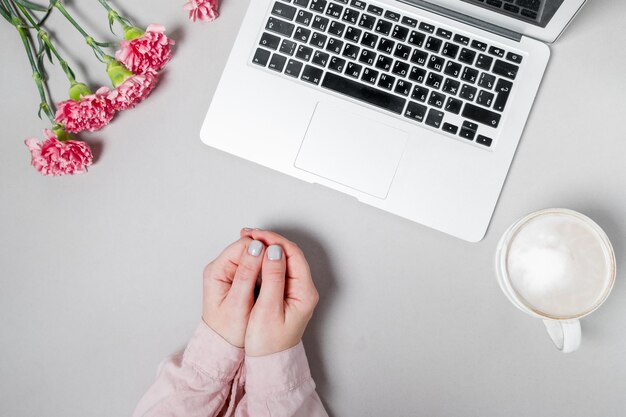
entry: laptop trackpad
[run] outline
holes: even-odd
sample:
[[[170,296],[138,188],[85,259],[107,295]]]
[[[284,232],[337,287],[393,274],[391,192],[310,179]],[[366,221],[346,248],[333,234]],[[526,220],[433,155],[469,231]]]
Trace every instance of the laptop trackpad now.
[[[295,162],[295,167],[379,198],[386,198],[388,192],[404,150],[408,136],[406,132],[390,126],[346,111],[345,107],[336,107],[321,101],[316,107]]]

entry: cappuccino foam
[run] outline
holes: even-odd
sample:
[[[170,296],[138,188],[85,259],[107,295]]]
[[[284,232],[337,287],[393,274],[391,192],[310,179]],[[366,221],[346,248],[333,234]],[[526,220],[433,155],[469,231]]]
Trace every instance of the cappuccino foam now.
[[[507,270],[512,287],[529,308],[542,315],[557,318],[577,317],[594,309],[603,299],[607,290],[611,286],[612,274],[610,259],[600,235],[588,224],[583,220],[574,216],[560,213],[552,213],[533,218],[520,229],[509,244],[507,260]]]

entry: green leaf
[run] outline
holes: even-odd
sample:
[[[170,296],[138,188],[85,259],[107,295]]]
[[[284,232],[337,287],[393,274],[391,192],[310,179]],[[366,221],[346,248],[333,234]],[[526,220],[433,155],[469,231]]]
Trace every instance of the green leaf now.
[[[2,15],[7,21],[11,22],[11,18],[9,12],[6,10],[4,6],[0,4],[0,15]]]
[[[39,5],[28,0],[12,0],[16,3],[22,6],[31,10],[37,11],[46,12],[48,11],[48,7]]]

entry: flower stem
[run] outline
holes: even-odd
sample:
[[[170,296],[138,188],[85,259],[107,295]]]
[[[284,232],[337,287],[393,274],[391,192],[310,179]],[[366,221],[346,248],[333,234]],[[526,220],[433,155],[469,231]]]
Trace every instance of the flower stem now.
[[[74,27],[84,38],[87,44],[91,47],[95,54],[98,59],[103,62],[107,62],[108,55],[99,47],[100,43],[95,41],[93,37],[92,37],[78,24],[64,7],[61,3],[61,1],[57,1],[54,5],[59,11]]]
[[[108,1],[104,0],[98,0],[101,5],[107,10],[110,22],[113,20],[117,21],[121,25],[124,30],[129,29],[132,25],[129,20],[125,18],[120,16],[118,12],[109,5]]]

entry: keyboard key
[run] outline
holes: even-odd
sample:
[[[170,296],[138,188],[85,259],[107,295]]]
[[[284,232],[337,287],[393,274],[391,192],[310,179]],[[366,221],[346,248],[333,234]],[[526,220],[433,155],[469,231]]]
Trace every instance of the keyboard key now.
[[[335,54],[340,54],[344,44],[344,42],[338,39],[331,37],[328,41],[326,48],[326,50],[327,50]]]
[[[497,113],[491,111],[477,106],[470,103],[466,103],[463,109],[462,114],[463,117],[492,127],[497,128],[501,117],[501,115]]]
[[[447,57],[454,59],[456,56],[460,48],[458,45],[448,42],[446,42],[442,50],[442,54]]]
[[[493,58],[483,54],[479,54],[475,64],[475,66],[486,71],[490,71],[489,70],[493,61]]]
[[[396,87],[394,90],[394,92],[401,95],[408,96],[411,92],[412,87],[412,83],[409,82],[404,80],[398,80]]]
[[[320,16],[315,16],[312,23],[312,27],[319,30],[319,31],[324,32],[328,26],[330,22],[331,21],[327,18]]]
[[[277,33],[289,38],[292,36],[295,26],[294,24],[272,17],[269,17],[268,21],[266,25],[266,30]]]
[[[509,78],[515,80],[519,67],[499,59],[497,59],[493,67],[492,72],[498,75]]]
[[[503,7],[504,10],[517,14],[520,12],[520,8],[516,6],[511,4],[505,3]]]
[[[344,59],[334,56],[330,59],[329,68],[329,69],[335,71],[341,74],[344,70],[346,62]]]
[[[421,47],[425,41],[426,35],[422,33],[416,31],[412,31],[408,39],[408,43],[415,46]]]
[[[328,33],[339,37],[343,36],[343,35],[345,31],[346,25],[337,21],[332,21],[328,29]]]
[[[468,45],[469,43],[469,39],[468,37],[457,34],[455,34],[453,40],[456,42],[464,45]]]
[[[325,76],[322,82],[322,87],[326,88],[378,107],[386,109],[397,114],[401,114],[407,100],[394,95],[356,81],[328,72]]]
[[[379,7],[373,5],[369,5],[371,6],[368,6],[367,11],[376,15],[381,16],[383,12],[383,9]]]
[[[504,57],[504,50],[500,48],[492,46],[488,49],[489,54],[495,55],[499,57]]]
[[[475,55],[476,57],[476,52],[470,50],[465,48],[462,48],[458,58],[458,60],[469,65],[472,65],[474,61]]]
[[[388,21],[383,19],[379,19],[375,29],[376,32],[386,35],[389,35],[393,25],[392,23]]]
[[[434,109],[430,109],[427,116],[426,121],[425,123],[430,126],[437,128],[439,128],[443,119],[444,115],[444,113],[440,111]]]
[[[498,0],[486,0],[485,2],[489,5],[493,6],[497,8],[501,8],[503,4],[502,1]]]
[[[435,55],[431,55],[428,61],[427,67],[435,71],[440,72],[442,71],[445,60],[441,57]]]
[[[339,19],[341,16],[343,12],[343,6],[340,5],[335,3],[330,3],[326,11],[326,15],[330,16],[331,17]]]
[[[359,56],[359,62],[365,63],[366,65],[373,66],[375,62],[377,55],[376,53],[370,50],[363,48]]]
[[[406,45],[398,43],[396,47],[394,52],[394,56],[402,59],[407,60],[409,57],[412,49]]]
[[[388,71],[390,70],[393,62],[393,59],[389,57],[385,56],[381,54],[381,55],[378,56],[376,63],[376,67],[383,70]]]
[[[283,18],[287,20],[292,20],[296,14],[296,8],[292,6],[286,4],[282,2],[276,1],[272,9],[271,13],[275,15]]]
[[[437,36],[443,37],[443,38],[447,39],[451,39],[452,34],[453,33],[448,30],[444,30],[446,29],[439,28],[436,32]]]
[[[430,96],[428,103],[430,105],[438,108],[442,108],[445,102],[446,95],[433,91]]]
[[[370,15],[368,15],[364,13],[361,17],[360,21],[359,22],[359,26],[363,27],[369,30],[372,30],[375,24],[376,20],[376,18]]]
[[[445,110],[452,113],[457,114],[461,111],[461,109],[463,102],[460,100],[450,97],[446,105]]]
[[[309,47],[302,45],[300,45],[297,50],[296,55],[296,57],[300,59],[305,61],[309,61],[313,53],[313,49]]]
[[[259,43],[260,46],[263,46],[270,49],[275,50],[277,49],[280,43],[280,37],[267,33],[263,33],[263,34]]]
[[[295,78],[298,78],[302,69],[303,65],[302,63],[293,59],[289,59],[284,73]]]
[[[407,63],[397,60],[396,60],[392,70],[392,73],[399,75],[403,77],[407,75],[409,71],[410,65]]]
[[[491,93],[484,90],[480,90],[479,94],[478,92],[477,101],[476,99],[477,104],[482,105],[486,107],[491,107],[494,98],[494,94]]]
[[[398,22],[400,19],[400,14],[397,13],[389,10],[385,12],[385,18]]]
[[[412,27],[416,27],[417,25],[417,20],[406,16],[405,15],[402,19],[402,24]]]
[[[307,8],[310,0],[294,0],[294,4],[298,5],[302,7]]]
[[[494,105],[494,109],[498,111],[503,111],[507,102],[511,89],[513,85],[512,83],[508,81],[503,79],[499,79],[496,85],[495,90],[497,94],[496,99]]]
[[[301,24],[305,26],[309,25],[313,17],[313,13],[303,10],[299,10],[296,16],[296,22]]]
[[[427,99],[430,90],[428,88],[420,86],[416,86],[413,91],[411,97],[413,100],[417,100],[421,102],[425,102]]]
[[[352,27],[348,27],[347,31],[346,29],[345,39],[350,40],[354,42],[358,42],[362,33],[362,30]],[[368,35],[368,33],[366,33],[364,37]]]
[[[328,62],[330,58],[330,55],[326,53],[319,51],[315,51],[313,55],[312,62],[313,63],[322,67],[325,67]]]
[[[366,67],[361,78],[364,81],[373,85],[376,83],[377,78],[379,74],[379,72],[375,70]]]
[[[441,87],[443,80],[443,76],[430,72],[427,77],[426,80],[425,84],[430,87],[437,89]]]
[[[439,52],[440,49],[443,42],[443,41],[439,39],[432,36],[430,36],[427,41],[424,48],[434,52]]]
[[[374,48],[379,38],[378,35],[368,32],[366,32],[363,37],[361,44],[368,46],[371,48]]]
[[[323,13],[325,8],[327,4],[327,0],[312,0],[310,5],[310,9],[311,9],[318,12]]]
[[[327,38],[327,36],[319,33],[320,32],[313,32],[313,34],[309,43],[321,49],[324,48]]]
[[[391,35],[392,38],[402,41],[405,41],[409,33],[409,29],[405,27],[399,25],[395,25]]]
[[[460,73],[462,68],[461,64],[452,61],[448,61],[443,72],[447,75],[454,77],[458,77]]]
[[[476,95],[477,91],[478,90],[474,87],[465,84],[462,85],[459,96],[464,99],[469,101],[473,101]]]
[[[540,8],[541,2],[541,0],[517,0],[516,3],[518,6],[532,10],[538,12]]]
[[[522,57],[521,55],[510,52],[508,53],[507,54],[506,59],[511,61],[517,64],[520,64],[522,61]]]
[[[410,60],[412,62],[418,65],[424,66],[426,64],[428,57],[428,53],[425,52],[417,49],[415,49],[412,54]]]
[[[296,49],[296,43],[292,41],[284,39],[282,43],[280,48],[280,52],[287,55],[292,56]]]
[[[413,66],[409,74],[408,78],[412,80],[413,81],[421,83],[424,82],[427,72],[425,69],[419,68],[415,66]]]
[[[381,39],[377,48],[377,50],[388,54],[391,54],[395,46],[395,42],[390,40],[390,39],[385,38],[381,38]]]
[[[361,65],[350,62],[349,61],[346,67],[345,74],[351,77],[356,78],[358,79],[360,75],[363,68]]]
[[[364,2],[360,0],[352,0],[350,4],[352,6],[359,9],[364,10],[365,8],[365,2]]]
[[[352,24],[356,24],[359,18],[360,14],[357,10],[346,8],[346,9],[341,19]]]
[[[468,82],[474,84],[477,80],[477,76],[478,78],[479,71],[473,68],[467,67],[465,67],[462,74],[461,79]]]
[[[434,31],[434,26],[424,22],[422,22],[421,24],[420,22],[419,29],[421,30],[428,33],[433,33]]]
[[[458,128],[457,126],[447,122],[443,124],[442,129],[443,130],[453,135],[456,135]]]
[[[268,51],[261,48],[257,48],[252,62],[258,65],[265,67],[270,57],[271,53]]]
[[[347,43],[345,46],[344,53],[343,51],[343,56],[356,60],[358,55],[360,51],[359,47],[353,44]]]
[[[278,72],[282,72],[284,68],[287,58],[281,55],[277,54],[273,54],[268,66],[268,68]]]
[[[460,131],[459,136],[470,141],[473,140],[476,134],[476,132],[477,131],[473,130],[466,128],[468,127],[462,126]]]
[[[380,77],[378,84],[378,86],[385,89],[390,90],[392,89],[395,82],[396,78],[388,74],[387,74],[382,73]]]
[[[478,82],[478,86],[490,90],[493,88],[496,78],[496,77],[490,74],[484,73],[482,73],[480,77]]]
[[[483,42],[475,40],[474,39],[471,43],[471,47],[477,49],[482,50],[480,51],[485,51],[487,47],[487,45]]]
[[[409,101],[407,108],[404,114],[404,116],[411,119],[419,122],[423,122],[425,116],[427,111],[427,107],[423,105],[416,103],[412,101]]]
[[[492,139],[482,135],[478,135],[477,140],[476,138],[476,143],[483,145],[487,147],[490,147],[492,143]]]
[[[296,30],[294,34],[294,38],[298,41],[303,43],[307,43],[311,34],[311,30],[304,28],[299,26]]]
[[[458,93],[460,86],[460,82],[450,79],[451,78],[446,78],[442,87],[442,91],[443,91],[452,95],[456,95]]]

